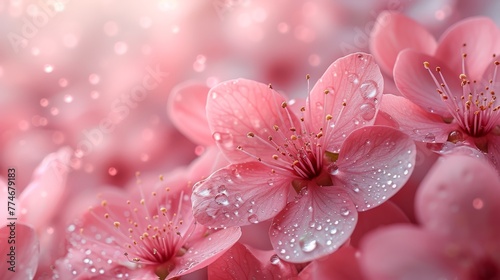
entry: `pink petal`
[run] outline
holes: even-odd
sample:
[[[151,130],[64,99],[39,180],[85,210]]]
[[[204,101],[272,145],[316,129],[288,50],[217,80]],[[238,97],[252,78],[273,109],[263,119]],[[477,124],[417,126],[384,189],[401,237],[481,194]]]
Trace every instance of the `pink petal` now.
[[[248,163],[231,165],[217,171],[205,180],[195,185],[193,189],[192,202],[194,215],[198,222],[208,226],[217,227],[224,227],[237,226],[256,223],[266,220],[273,217],[285,207],[288,194],[292,179],[272,172],[269,168],[257,162],[252,162]]]
[[[500,182],[497,172],[489,163],[477,158],[461,155],[450,155],[442,158],[434,166],[422,183],[416,197],[416,203],[417,217],[426,228],[449,238],[460,241],[466,244],[473,244],[477,242],[483,242],[488,247],[495,246],[500,249],[500,243],[498,239],[500,235],[500,225],[497,220],[500,212]]]
[[[194,183],[207,178],[211,174],[217,170],[226,166],[230,164],[221,152],[219,148],[214,145],[206,148],[203,154],[196,159],[189,165],[189,169],[188,176],[190,180]]]
[[[460,128],[456,123],[449,124],[444,122],[442,117],[424,110],[404,97],[386,94],[383,99],[380,110],[387,113],[398,123],[398,129],[409,135],[413,140],[433,143],[431,142],[443,143],[447,141],[449,133]]]
[[[359,129],[355,131],[347,138],[342,147],[337,162],[329,166],[330,174],[332,174],[334,179],[334,185],[342,185],[349,193],[358,211],[364,211],[374,207],[382,203],[387,200],[397,192],[406,182],[410,176],[413,170],[415,162],[416,148],[414,142],[407,135],[402,132],[389,127],[376,126]]]
[[[279,213],[273,220],[273,224],[270,230],[270,238],[274,249],[277,253],[279,257],[289,262],[298,263],[310,261],[327,255],[335,251],[348,240],[356,224],[358,214],[354,205],[351,201],[348,194],[336,187],[320,187],[312,183],[308,187],[303,189],[295,201],[288,203],[284,210]]]
[[[211,89],[207,102],[207,117],[214,138],[224,154],[234,163],[255,160],[259,157],[265,160],[272,160],[272,156],[276,153],[276,147],[267,139],[271,136],[278,145],[283,146],[284,141],[282,131],[286,134],[293,127],[300,129],[299,121],[290,109],[282,108],[282,104],[285,100],[280,94],[263,84],[251,80],[239,79],[222,83]],[[254,133],[254,137],[247,137],[248,132]],[[274,130],[275,125],[279,127],[279,132]],[[238,149],[240,146],[245,152]]]
[[[388,201],[373,209],[366,211],[358,213],[358,222],[354,231],[351,237],[350,244],[358,249],[360,241],[365,236],[376,229],[381,228],[387,225],[395,224],[400,223],[408,223],[410,222],[408,218],[402,211],[400,208],[390,201]]]
[[[398,53],[406,48],[410,48],[426,54],[432,55],[436,49],[437,43],[432,34],[428,32],[425,28],[415,21],[404,15],[390,11],[386,11],[379,14],[371,33],[370,46],[370,50],[373,55],[384,72],[392,77],[393,69]]]
[[[209,128],[206,115],[206,102],[208,93],[210,89],[207,86],[193,82],[185,82],[175,87],[171,92],[168,103],[167,112],[174,125],[187,137],[192,141],[198,144],[208,146],[213,145],[212,133]]]
[[[496,135],[492,134],[491,134],[487,137],[488,141],[488,144],[487,149],[488,153],[486,155],[489,159],[491,163],[495,166],[497,170],[500,170],[500,137]]]
[[[276,277],[287,279],[297,275],[297,271],[294,265],[288,263],[281,260],[275,255],[273,251],[260,251],[246,246],[240,243],[237,243],[223,255],[208,267],[208,278],[211,279],[227,280],[232,279],[273,279]]]
[[[207,236],[205,236],[201,239],[198,239],[196,243],[191,244],[188,251],[180,257],[176,258],[176,262],[175,267],[168,276],[168,279],[184,275],[205,267],[215,261],[236,243],[241,235],[241,231],[239,227],[234,227],[216,231]]]
[[[69,162],[72,152],[70,148],[63,148],[55,153],[49,154],[35,170],[32,181],[20,195],[19,198],[20,220],[30,225],[36,229],[41,228],[59,210],[58,206],[59,202],[63,195],[66,185],[66,179],[69,169]]]
[[[466,74],[470,80],[481,80],[481,76],[492,60],[492,55],[500,52],[500,31],[496,25],[491,19],[484,17],[476,17],[467,19],[459,22],[447,30],[440,39],[438,48],[435,54],[435,56],[446,62],[451,69],[462,72],[462,53],[468,53],[465,60],[466,66]],[[464,42],[466,45],[465,49],[463,46]]]
[[[354,280],[364,279],[361,273],[358,257],[356,256],[357,250],[351,246],[342,246],[338,251],[323,258],[313,261],[302,270],[299,275],[299,279],[309,280],[310,279],[331,279]]]
[[[461,69],[452,69],[448,68],[446,63],[439,59],[413,50],[403,50],[399,55],[394,68],[394,79],[396,84],[402,95],[425,110],[445,117],[451,116],[448,108],[446,104],[442,99],[441,95],[437,91],[437,86],[428,70],[424,66],[423,62],[429,62],[431,71],[436,77],[439,83],[443,82],[434,68],[439,66],[447,84],[450,88],[450,92],[459,98],[462,96],[463,90],[460,86],[459,73]],[[448,96],[450,101],[452,97]]]
[[[0,254],[2,257],[2,279],[22,280],[27,279],[33,279],[37,270],[39,258],[39,244],[37,236],[33,228],[23,224],[13,221],[13,225],[10,223],[5,226],[0,228],[0,240],[4,243],[0,248]],[[9,263],[12,259],[13,263]]]
[[[412,226],[390,226],[374,232],[363,239],[361,246],[361,266],[367,279],[372,280],[397,280],[401,279],[410,280],[435,279],[455,279],[452,265],[444,255],[442,243],[441,239],[434,237],[427,232],[416,228]]]
[[[362,53],[355,53],[339,59],[332,64],[327,70],[311,91],[306,108],[311,113],[305,115],[306,121],[309,125],[312,132],[318,133],[322,128],[324,133],[324,148],[329,151],[336,152],[340,147],[346,136],[356,128],[373,124],[378,110],[378,101],[380,101],[383,91],[383,78],[378,67],[371,55]],[[330,122],[326,120],[327,115],[332,115]],[[325,91],[330,92],[325,95]]]

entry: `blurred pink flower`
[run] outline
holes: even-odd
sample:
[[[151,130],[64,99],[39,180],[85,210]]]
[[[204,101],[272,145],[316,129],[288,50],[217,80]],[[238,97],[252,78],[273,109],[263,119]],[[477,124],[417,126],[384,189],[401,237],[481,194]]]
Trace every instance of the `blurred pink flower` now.
[[[498,221],[500,210],[500,179],[492,166],[483,160],[463,155],[448,155],[438,161],[423,182],[416,196],[416,214],[422,226],[395,226],[382,229],[367,236],[361,243],[362,266],[368,279],[486,279],[498,279],[500,275],[500,227]]]
[[[293,264],[283,261],[276,255],[274,251],[268,251],[258,250],[248,246],[246,246],[238,242],[223,255],[208,267],[208,279],[219,280],[228,279],[275,279],[276,277],[284,279],[290,279],[298,274],[297,268]]]
[[[297,115],[281,95],[266,85],[242,79],[225,82],[211,89],[207,103],[207,116],[214,138],[224,154],[232,164],[215,172],[207,179],[195,185],[192,198],[195,218],[201,223],[213,227],[227,227],[257,223],[274,217],[270,233],[271,242],[279,257],[291,262],[306,262],[333,252],[348,239],[357,221],[357,212],[373,208],[391,197],[406,181],[413,169],[415,147],[413,141],[402,133],[391,128],[370,126],[375,119],[383,86],[380,71],[369,54],[356,53],[337,60],[328,69],[312,90],[306,105],[300,109]],[[299,195],[287,204],[291,185]]]
[[[430,143],[444,143],[448,141],[472,146],[487,154],[497,167],[500,154],[500,131],[498,127],[500,120],[500,104],[496,100],[496,92],[499,85],[497,70],[499,63],[495,56],[500,50],[500,31],[491,19],[480,17],[466,19],[450,27],[437,42],[432,35],[417,23],[399,14],[386,14],[385,25],[378,25],[372,35],[372,50],[384,69],[389,72],[393,68],[394,80],[403,97],[388,95],[382,103],[381,110],[389,113],[398,124],[400,129],[410,135],[413,139]]]
[[[56,277],[66,279],[70,277],[78,277],[78,279],[106,279],[113,278],[152,279],[172,279],[205,267],[237,241],[241,233],[239,228],[230,228],[226,230],[214,231],[196,223],[192,214],[190,200],[190,191],[186,169],[171,173],[169,178],[153,187],[139,188],[139,193],[135,191],[127,195],[117,191],[100,195],[104,198],[99,206],[90,208],[77,223],[68,227],[70,246],[67,256],[57,262]]]

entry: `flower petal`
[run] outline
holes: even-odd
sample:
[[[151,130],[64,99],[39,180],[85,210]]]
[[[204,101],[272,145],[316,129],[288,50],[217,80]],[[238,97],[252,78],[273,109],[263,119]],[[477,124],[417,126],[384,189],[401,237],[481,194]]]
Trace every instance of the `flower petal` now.
[[[441,36],[435,56],[446,62],[449,68],[462,72],[462,54],[467,53],[465,60],[466,73],[471,81],[476,80],[480,81],[484,71],[491,62],[493,53],[498,55],[500,51],[500,31],[494,22],[490,19],[486,17],[477,17],[463,20],[452,26]],[[465,48],[462,44],[466,44]]]
[[[274,279],[277,275],[279,278],[288,279],[297,275],[297,270],[294,265],[288,263],[281,260],[275,255],[273,251],[260,251],[244,245],[240,243],[237,243],[223,255],[208,267],[208,278],[211,279],[227,280],[232,279]]]
[[[20,220],[36,229],[41,228],[58,210],[59,201],[64,193],[67,175],[69,171],[69,162],[72,152],[70,148],[64,147],[55,153],[49,154],[35,170],[32,181],[20,195],[19,198]]]
[[[181,276],[202,268],[205,267],[215,261],[236,243],[241,235],[241,231],[239,227],[234,227],[216,231],[199,239],[190,245],[189,249],[185,254],[180,257],[177,257],[175,267],[170,273],[168,278]]]
[[[423,62],[429,62],[431,72],[436,76],[439,83],[441,83],[441,78],[440,80],[439,75],[434,69],[439,66],[449,88],[450,93],[459,97],[462,96],[463,90],[460,86],[460,78],[459,80],[460,69],[451,69],[447,67],[446,63],[439,59],[413,50],[408,49],[403,51],[399,54],[394,67],[394,79],[397,87],[400,91],[402,95],[425,110],[446,117],[450,117],[449,109],[439,93],[437,91],[437,86],[428,70],[424,66]]]
[[[402,132],[389,127],[376,126],[359,129],[355,131],[347,138],[342,147],[337,162],[332,164],[328,168],[334,179],[334,185],[342,185],[349,193],[357,207],[358,211],[364,211],[374,207],[384,202],[396,193],[406,182],[414,169],[416,149],[414,142],[407,135]]]
[[[374,232],[363,239],[361,245],[361,258],[360,260],[363,271],[369,280],[397,280],[401,279],[410,280],[433,279],[455,279],[454,275],[453,266],[448,259],[443,256],[442,240],[431,235],[427,232],[412,226],[390,226]]]
[[[431,142],[443,143],[447,141],[449,133],[460,128],[456,123],[449,124],[444,122],[442,117],[424,110],[404,97],[386,94],[383,99],[380,110],[389,114],[398,124],[398,129],[409,135],[413,140],[433,143]]]
[[[208,122],[216,142],[223,152],[233,163],[251,161],[259,157],[265,160],[272,160],[272,156],[276,153],[276,147],[267,139],[271,136],[279,146],[283,146],[285,140],[281,131],[288,133],[289,129],[293,127],[300,129],[299,121],[293,113],[288,108],[281,108],[285,99],[281,95],[266,85],[251,80],[239,79],[225,82],[216,86],[210,90],[207,102],[207,114]],[[279,134],[273,126],[278,126],[280,130]],[[254,134],[254,137],[248,137],[249,132]],[[245,152],[241,151],[238,147],[242,148]]]
[[[209,178],[196,184],[193,189],[192,202],[194,215],[198,222],[208,226],[217,227],[224,227],[237,226],[256,223],[266,220],[273,217],[285,207],[288,194],[292,179],[271,172],[270,168],[263,165],[257,162],[250,162],[248,163],[231,165],[221,169],[212,174]]]
[[[202,84],[191,82],[187,82],[176,86],[172,91],[169,97],[167,112],[169,116],[176,128],[192,141],[198,144],[208,146],[213,145],[214,143],[211,132],[208,125],[206,114],[206,102],[208,93],[210,88]]]
[[[390,11],[386,11],[379,14],[371,33],[370,46],[370,50],[373,55],[384,72],[392,77],[393,69],[398,53],[406,48],[410,48],[426,54],[432,55],[437,47],[436,39],[421,25],[412,19],[402,14]]]
[[[323,130],[324,147],[327,151],[336,152],[340,147],[346,136],[356,128],[373,124],[378,110],[378,102],[380,101],[383,91],[383,78],[381,73],[372,56],[368,54],[360,53],[355,53],[339,59],[332,64],[313,88],[307,102],[306,109],[311,113],[305,115],[306,122],[312,132],[318,133]],[[327,118],[328,114],[332,117],[328,122]],[[326,90],[329,94],[324,94]]]
[[[357,251],[353,246],[342,246],[338,251],[323,258],[313,261],[302,270],[299,275],[299,279],[332,279],[353,280],[364,279],[361,273],[358,258],[356,255]]]
[[[284,210],[279,213],[274,219],[270,231],[270,238],[274,249],[278,254],[278,256],[286,261],[297,263],[310,261],[327,255],[335,251],[348,240],[355,227],[357,220],[357,212],[347,193],[336,187],[320,187],[312,183],[308,187],[303,189],[295,201],[288,203]]]
[[[28,279],[33,279],[37,270],[39,258],[39,244],[37,236],[33,228],[20,223],[14,223],[14,225],[7,225],[0,228],[0,240],[6,243],[0,246],[0,253],[3,259],[2,263],[3,275],[7,278],[0,278],[5,279],[19,280]],[[7,242],[9,241],[14,241],[15,243]],[[11,267],[14,271],[10,271]]]
[[[497,220],[500,212],[500,182],[497,172],[489,163],[477,158],[463,155],[449,155],[443,157],[436,163],[422,183],[416,196],[416,203],[417,217],[426,228],[447,237],[462,241],[467,244],[473,244],[477,242],[483,242],[488,247],[500,248],[500,243],[498,239],[500,235],[500,225]]]

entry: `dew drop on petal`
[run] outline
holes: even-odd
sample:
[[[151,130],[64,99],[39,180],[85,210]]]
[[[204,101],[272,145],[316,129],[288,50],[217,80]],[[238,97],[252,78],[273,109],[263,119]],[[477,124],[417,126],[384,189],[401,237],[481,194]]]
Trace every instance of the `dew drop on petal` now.
[[[359,76],[355,73],[349,73],[348,76],[348,81],[354,84],[358,84],[359,82]]]
[[[227,195],[223,193],[222,193],[215,195],[215,201],[218,205],[222,205],[225,206],[229,205],[229,201]]]
[[[424,142],[431,143],[435,143],[435,138],[434,134],[431,133],[427,133],[424,138]]]
[[[337,165],[335,164],[331,164],[328,168],[328,170],[329,174],[333,175],[337,175],[339,173],[339,169]]]
[[[302,250],[302,251],[307,252],[312,252],[315,248],[316,250],[317,245],[317,241],[314,239],[307,240],[303,239],[301,239],[299,243]]]
[[[367,121],[368,121],[372,120],[375,116],[376,112],[376,110],[375,106],[371,103],[365,103],[360,106],[360,114],[363,119]]]
[[[360,89],[361,94],[363,98],[367,99],[371,99],[375,97],[377,94],[378,93],[377,84],[375,81],[371,80],[368,80],[361,84]]]
[[[253,214],[252,214],[248,217],[248,221],[253,224],[255,224],[259,223],[259,221],[257,215]]]
[[[280,258],[275,254],[271,256],[270,260],[271,264],[275,265],[279,264],[280,260]]]
[[[231,149],[234,148],[233,136],[231,134],[227,133],[225,133],[215,132],[213,135],[213,139],[223,148],[227,149]]]

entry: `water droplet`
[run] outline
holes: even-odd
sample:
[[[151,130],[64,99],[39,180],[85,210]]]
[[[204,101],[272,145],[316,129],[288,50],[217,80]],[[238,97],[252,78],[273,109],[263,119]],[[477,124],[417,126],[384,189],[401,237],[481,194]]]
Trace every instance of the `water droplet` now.
[[[378,87],[376,82],[372,80],[366,80],[360,87],[360,91],[363,98],[367,99],[371,99],[375,97],[377,95],[378,91]]]
[[[217,193],[222,193],[227,195],[227,190],[225,186],[226,185],[220,185],[217,190],[219,192]]]
[[[337,175],[339,173],[339,169],[337,165],[335,164],[331,164],[328,168],[328,170],[329,174],[333,175]]]
[[[271,256],[270,260],[271,264],[275,265],[279,264],[280,260],[280,258],[275,254]]]
[[[335,228],[334,228],[330,230],[330,234],[333,235],[337,233],[337,229]]]
[[[455,131],[450,132],[448,136],[448,141],[453,143],[456,144],[456,143],[464,140],[462,133],[459,131],[455,130]]]
[[[233,149],[234,147],[233,137],[231,134],[227,133],[224,133],[216,132],[213,134],[213,138],[222,148],[229,149]]]
[[[353,190],[355,191],[353,192],[359,193],[360,189],[357,187],[356,186]]]
[[[358,84],[359,82],[359,76],[355,73],[352,73],[348,74],[348,81],[354,84]]]
[[[360,122],[359,121],[356,117],[355,119],[354,117],[353,122],[355,125],[359,125]]]
[[[269,186],[273,186],[274,184],[274,183],[273,179],[269,179],[267,182]]]
[[[249,216],[248,219],[249,222],[255,224],[259,223],[259,221],[257,215],[253,214]]]
[[[300,248],[305,252],[312,252],[315,248],[316,250],[317,245],[317,241],[314,239],[307,240],[301,239],[299,243],[300,243]]]
[[[229,205],[229,201],[227,195],[223,193],[222,193],[215,195],[215,201],[218,205],[222,205],[225,206]]]
[[[342,207],[340,211],[342,212],[340,212],[342,216],[348,216],[350,214],[350,210],[344,207]]]
[[[316,227],[315,226],[315,222],[314,221],[310,221],[309,223],[309,227],[312,228]]]
[[[375,116],[376,112],[376,110],[375,106],[371,103],[365,103],[360,106],[360,114],[363,119],[367,121],[368,121],[372,120]]]
[[[434,134],[431,133],[427,133],[424,138],[424,142],[431,143],[435,143],[435,138]]]

